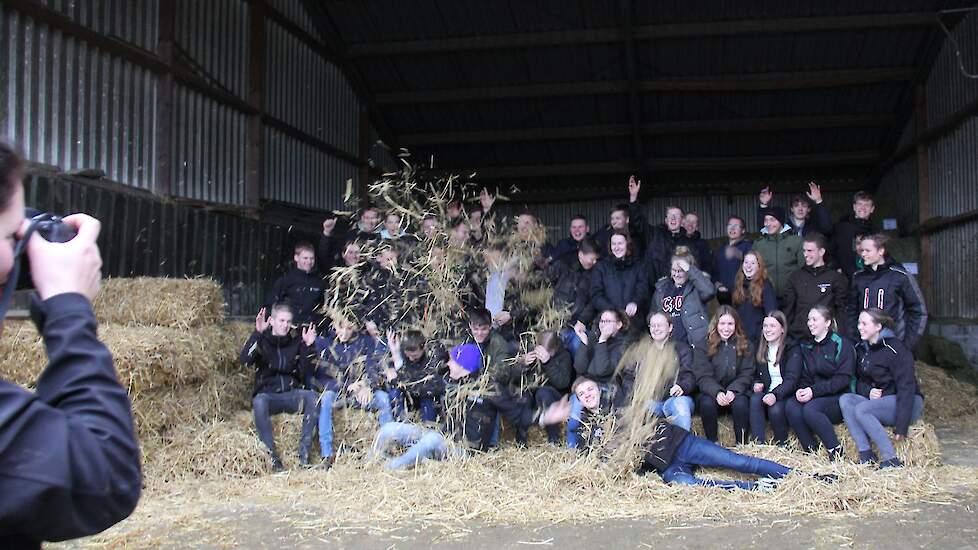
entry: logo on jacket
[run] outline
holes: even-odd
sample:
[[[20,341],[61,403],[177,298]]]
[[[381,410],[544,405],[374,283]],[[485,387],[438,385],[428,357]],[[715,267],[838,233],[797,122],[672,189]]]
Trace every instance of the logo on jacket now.
[[[680,295],[681,296],[671,296],[663,298],[662,307],[663,312],[669,314],[677,314],[682,311],[684,297]]]
[[[830,290],[832,285],[829,283],[823,283],[816,285],[818,286],[821,293],[825,293],[829,290]]]
[[[875,307],[881,310],[884,310],[884,296],[885,290],[881,288],[877,290],[876,297],[876,305],[871,305],[871,299],[872,297],[871,290],[867,288],[864,290],[863,309],[868,309],[872,307]]]

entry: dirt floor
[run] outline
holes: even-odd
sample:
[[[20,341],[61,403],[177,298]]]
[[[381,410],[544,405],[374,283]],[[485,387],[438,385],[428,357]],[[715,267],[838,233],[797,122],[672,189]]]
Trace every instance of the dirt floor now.
[[[127,541],[115,539],[113,546],[180,548],[331,548],[401,549],[450,548],[482,549],[551,547],[564,549],[625,548],[742,548],[750,547],[801,548],[891,548],[978,548],[978,492],[954,492],[938,502],[918,502],[900,511],[868,517],[834,516],[830,519],[809,517],[734,517],[721,521],[672,522],[651,520],[608,521],[589,525],[490,526],[474,522],[414,523],[374,530],[340,526],[323,533],[302,529],[302,506],[291,502],[269,507],[236,503],[233,508],[216,507],[192,523],[177,525],[160,525],[158,531],[133,533]],[[944,463],[978,469],[978,416],[937,426],[944,450]],[[212,535],[204,545],[195,535],[204,523],[209,533],[218,530],[225,534],[216,540]],[[67,548],[88,546],[90,540],[57,546]]]

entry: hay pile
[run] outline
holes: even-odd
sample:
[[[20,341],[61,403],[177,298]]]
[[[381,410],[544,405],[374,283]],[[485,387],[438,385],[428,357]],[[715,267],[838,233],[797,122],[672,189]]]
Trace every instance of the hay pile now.
[[[978,393],[973,385],[961,381],[950,376],[947,371],[941,368],[918,361],[916,363],[917,378],[924,396],[924,417],[930,421],[951,419],[978,413]]]
[[[175,279],[144,277],[131,278],[112,278],[104,280],[100,291],[93,303],[93,308],[100,323],[181,328],[208,327],[221,324],[224,320],[224,301],[220,284],[211,279]]]

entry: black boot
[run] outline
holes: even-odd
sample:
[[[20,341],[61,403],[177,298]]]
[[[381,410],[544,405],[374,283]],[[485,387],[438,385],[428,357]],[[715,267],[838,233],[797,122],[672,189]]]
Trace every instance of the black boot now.
[[[867,464],[874,463],[878,462],[878,458],[875,452],[872,449],[864,451],[859,451],[859,458],[858,462],[861,464]]]
[[[896,457],[888,459],[880,463],[879,469],[894,468],[900,468],[904,465],[900,459]]]
[[[550,443],[559,446],[561,443],[561,425],[549,425],[545,427],[549,444]]]
[[[271,465],[273,473],[279,473],[285,471],[285,467],[281,460],[278,456],[273,454],[271,457]]]

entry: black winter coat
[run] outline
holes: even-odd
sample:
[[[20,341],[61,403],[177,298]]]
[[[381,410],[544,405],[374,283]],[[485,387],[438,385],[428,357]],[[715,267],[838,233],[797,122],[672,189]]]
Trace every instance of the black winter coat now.
[[[579,346],[574,359],[574,369],[578,375],[587,377],[600,384],[606,384],[610,382],[615,382],[615,372],[625,350],[625,335],[620,333],[603,343],[598,342],[598,334],[589,332],[588,337],[589,344]]]
[[[914,357],[899,339],[881,337],[876,344],[861,343],[857,346],[856,381],[856,392],[868,398],[871,390],[875,388],[883,390],[883,396],[896,395],[897,403],[896,422],[894,426],[895,433],[906,436],[910,424],[915,395],[923,395],[916,379]]]
[[[755,361],[756,368],[754,382],[763,384],[764,388],[762,393],[774,393],[778,402],[786,400],[793,396],[798,388],[798,382],[801,372],[801,362],[789,360],[793,352],[793,346],[786,340],[783,345],[787,347],[782,353],[780,364],[782,382],[773,391],[769,389],[772,383],[767,361]],[[766,347],[766,341],[759,344]]]
[[[593,270],[585,270],[576,256],[567,261],[556,261],[550,264],[546,271],[546,277],[553,286],[554,303],[558,305],[568,305],[572,311],[568,324],[572,326],[579,321],[588,326],[595,318],[595,309],[591,301],[590,293]]]
[[[848,311],[848,324],[849,336],[858,340],[857,326],[858,316],[861,311],[871,308],[878,308],[894,319],[894,332],[908,349],[912,349],[924,334],[928,314],[922,293],[914,277],[900,264],[888,258],[885,263],[876,269],[865,267],[853,276]]]
[[[316,272],[308,273],[294,267],[284,275],[276,280],[266,299],[265,307],[270,311],[272,305],[283,302],[288,303],[292,306],[294,314],[293,319],[295,323],[300,325],[312,322],[318,322],[322,317],[314,311],[323,304],[326,283]]]
[[[591,303],[597,313],[610,308],[623,312],[628,303],[634,303],[639,307],[634,319],[643,319],[649,307],[649,282],[647,270],[641,261],[631,255],[627,255],[623,258],[602,260],[592,270],[592,276],[590,289]]]
[[[551,357],[549,361],[545,363],[538,362],[537,366],[545,377],[544,386],[553,388],[562,394],[569,393],[574,376],[573,360],[568,350],[564,348],[560,343],[558,348]]]
[[[268,329],[261,333],[254,331],[242,350],[239,358],[241,363],[256,368],[253,395],[261,393],[282,393],[301,388],[310,368],[310,354],[314,352],[296,335],[274,336]]]
[[[813,397],[834,396],[854,390],[855,380],[854,381],[855,354],[852,341],[833,332],[829,333],[821,342],[816,342],[811,337],[800,342],[794,349],[789,360],[789,370],[797,370],[799,374],[797,389],[809,388],[813,389]]]
[[[708,241],[702,238],[700,232],[697,231],[691,234],[687,234],[688,245],[697,262],[698,267],[703,271],[709,273],[712,278],[716,279],[716,274],[712,272],[713,258],[712,252]]]
[[[130,402],[126,390],[119,383],[109,350],[97,339],[95,318],[88,300],[79,294],[67,293],[54,296],[43,302],[48,313],[39,331],[43,336],[49,362],[38,379],[35,392],[0,379],[0,525],[0,548],[40,548],[40,541],[59,541],[95,534],[126,518],[135,507],[141,492],[140,452],[134,431]]]
[[[718,346],[716,354],[700,364],[700,369],[697,373],[697,384],[700,392],[711,396],[715,396],[722,392],[731,391],[738,395],[749,396],[755,371],[754,362],[754,345],[748,342],[748,347],[745,354],[738,356],[735,342],[721,341]]]
[[[830,253],[835,262],[850,280],[857,269],[857,263],[861,263],[855,251],[855,246],[854,242],[857,236],[869,235],[874,232],[870,220],[856,219],[853,214],[849,214],[838,222],[833,229],[830,245]]]
[[[846,309],[849,290],[848,280],[844,274],[838,272],[834,267],[826,265],[815,268],[806,265],[793,273],[789,278],[789,282],[784,295],[784,312],[789,324],[789,334],[798,339],[806,337],[809,333],[807,326],[807,317],[811,308],[816,305],[824,305],[830,309],[839,323],[839,332],[847,335]]]

